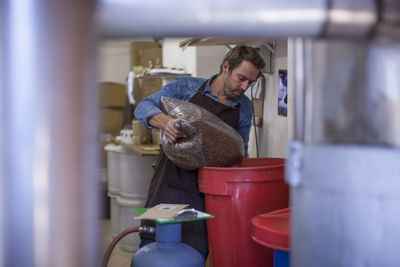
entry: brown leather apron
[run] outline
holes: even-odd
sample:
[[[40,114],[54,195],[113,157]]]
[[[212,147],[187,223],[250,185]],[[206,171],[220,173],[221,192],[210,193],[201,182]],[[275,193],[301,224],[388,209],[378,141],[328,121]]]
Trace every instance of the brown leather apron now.
[[[156,163],[155,172],[150,185],[146,207],[152,207],[161,203],[188,204],[196,210],[205,211],[204,194],[199,192],[198,183],[198,171],[182,169],[171,162],[167,157],[163,151],[161,151]],[[206,81],[189,101],[190,102],[202,107],[216,115],[229,125],[235,129],[237,128],[239,119],[239,106],[232,108],[216,101],[203,94],[207,81]],[[182,223],[182,242],[186,243],[201,252],[208,252],[208,244],[205,220]],[[154,235],[145,234],[141,234],[142,237],[154,239]],[[142,223],[149,226],[151,223],[147,221]]]

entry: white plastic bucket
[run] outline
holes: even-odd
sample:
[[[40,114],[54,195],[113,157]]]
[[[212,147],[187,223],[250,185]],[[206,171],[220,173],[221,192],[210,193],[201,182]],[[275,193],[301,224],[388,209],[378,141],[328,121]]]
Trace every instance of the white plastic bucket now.
[[[133,213],[131,209],[139,208],[143,208],[145,204],[145,201],[135,200],[125,198],[121,197],[116,197],[116,201],[119,207],[119,219],[120,227],[119,231],[122,232],[128,228],[133,227],[140,226],[140,220],[135,219],[133,218],[140,215]],[[138,250],[140,242],[139,234],[136,232],[128,235],[123,238],[120,242],[120,248],[126,251],[130,252],[134,252]]]
[[[118,195],[108,192],[108,195],[110,199],[110,208],[111,228],[111,233],[112,239],[120,233],[120,220],[119,222],[120,217],[120,213],[119,204],[117,203],[117,199]]]
[[[154,170],[152,166],[156,159],[156,156],[143,156],[135,152],[127,150],[122,151],[124,152],[120,152],[120,191],[119,193],[121,197],[138,200],[146,201],[149,186],[154,173]]]
[[[104,149],[107,151],[107,163],[108,185],[108,191],[113,194],[119,194],[120,188],[120,153],[123,149],[123,147],[119,145],[111,144],[107,144]]]

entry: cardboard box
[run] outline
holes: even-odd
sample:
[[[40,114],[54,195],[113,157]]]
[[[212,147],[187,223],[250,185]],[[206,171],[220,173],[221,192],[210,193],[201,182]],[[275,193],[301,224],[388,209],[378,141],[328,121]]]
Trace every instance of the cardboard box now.
[[[162,144],[161,130],[159,129],[153,129],[152,131],[151,129],[152,143],[155,144]]]
[[[142,124],[137,120],[132,120],[132,125],[133,139],[133,143],[134,145],[145,144],[151,143],[151,130],[148,129]]]
[[[135,78],[134,86],[135,88],[135,99],[138,105],[138,103],[142,100],[147,97],[159,91],[162,87],[162,81],[161,77],[148,75],[145,75],[141,78]]]
[[[131,43],[131,68],[134,66],[139,66],[148,67],[150,61],[153,68],[155,67],[157,63],[162,67],[162,48],[160,44],[156,42],[148,41],[136,41]]]
[[[153,68],[162,66],[162,47],[159,43],[150,41],[136,41],[131,43],[131,69],[135,66],[141,66],[145,68],[151,67]],[[148,75],[144,75],[144,77],[139,78],[135,78],[134,84],[136,105],[140,103],[140,101],[149,96],[155,93],[161,89],[162,85],[162,81],[161,77],[154,76]]]
[[[125,106],[127,101],[126,87],[125,84],[122,84],[110,82],[102,82],[104,83],[100,83],[100,88],[99,105],[102,107],[117,107],[121,108]]]
[[[123,111],[125,111],[121,108],[100,108],[99,113],[100,111],[100,132],[105,133],[109,133],[113,136],[118,136],[120,131],[123,127]]]

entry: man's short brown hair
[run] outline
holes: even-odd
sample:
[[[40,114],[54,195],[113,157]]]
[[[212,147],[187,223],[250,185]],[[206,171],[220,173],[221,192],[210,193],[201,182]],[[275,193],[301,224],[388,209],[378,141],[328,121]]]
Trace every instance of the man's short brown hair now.
[[[257,69],[261,70],[265,67],[265,63],[261,56],[259,54],[257,49],[255,48],[243,45],[240,45],[235,47],[229,51],[228,52],[225,56],[220,66],[220,74],[222,73],[223,69],[223,62],[227,61],[229,64],[229,73],[239,65],[241,64],[243,60],[246,60],[252,63]]]

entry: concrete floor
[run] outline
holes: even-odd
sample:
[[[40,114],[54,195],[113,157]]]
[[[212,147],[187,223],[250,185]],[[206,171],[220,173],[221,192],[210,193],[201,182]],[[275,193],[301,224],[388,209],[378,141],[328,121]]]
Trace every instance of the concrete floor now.
[[[117,263],[121,264],[122,262],[123,266],[130,266],[130,262],[132,257],[134,253],[132,252],[128,252],[120,248],[120,242],[119,242],[114,249],[109,262],[108,267],[112,267],[117,266]],[[100,250],[101,261],[103,258],[105,253],[108,246],[111,242],[112,241],[111,232],[111,221],[108,219],[102,219],[104,220],[100,220],[101,240],[101,252]],[[138,233],[132,233],[133,235]],[[124,265],[127,264],[129,265]]]

